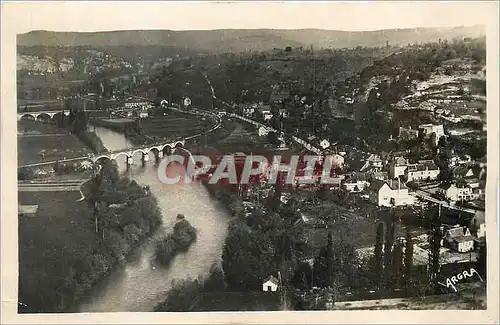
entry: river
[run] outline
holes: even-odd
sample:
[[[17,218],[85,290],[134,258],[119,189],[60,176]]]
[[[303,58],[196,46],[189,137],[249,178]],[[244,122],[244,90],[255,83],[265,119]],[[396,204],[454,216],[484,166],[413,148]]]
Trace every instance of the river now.
[[[151,152],[149,162],[143,167],[139,159],[135,159],[136,163],[127,170],[124,156],[119,157],[117,162],[121,172],[127,174],[141,185],[148,185],[156,198],[163,214],[163,225],[149,238],[121,265],[94,287],[92,291],[82,299],[77,307],[79,312],[143,312],[152,311],[157,304],[165,299],[167,291],[171,288],[173,280],[192,278],[208,275],[211,266],[215,263],[220,263],[224,241],[227,233],[227,227],[230,216],[226,210],[210,197],[207,191],[201,184],[179,185],[164,185],[158,179],[154,165],[153,155]],[[167,269],[153,263],[154,247],[155,239],[171,231],[175,219],[178,212],[184,214],[186,218],[197,230],[197,239],[191,246],[188,251],[177,255]],[[102,127],[96,127],[95,131],[109,151],[132,147],[131,143],[121,134]]]

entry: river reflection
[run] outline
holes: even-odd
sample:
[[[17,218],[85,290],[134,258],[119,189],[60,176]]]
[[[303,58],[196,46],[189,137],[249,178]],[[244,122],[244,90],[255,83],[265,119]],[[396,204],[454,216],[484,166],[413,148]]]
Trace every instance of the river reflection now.
[[[154,165],[154,158],[151,152],[149,161],[143,167],[138,157],[134,157],[135,164],[127,170],[124,155],[119,157],[117,162],[121,172],[128,173],[130,177],[142,185],[148,185],[157,199],[163,214],[164,224],[149,238],[119,267],[94,288],[77,306],[78,312],[143,312],[152,311],[155,305],[163,300],[166,292],[171,286],[174,279],[194,278],[207,275],[212,264],[220,261],[230,215],[210,197],[207,191],[201,184],[166,185],[159,182]],[[155,265],[152,261],[154,250],[154,240],[171,230],[177,213],[183,213],[189,222],[198,229],[197,239],[187,251],[176,256],[168,268],[163,268]],[[122,135],[108,129],[96,127],[95,131],[109,150],[115,150],[132,147],[131,143]]]

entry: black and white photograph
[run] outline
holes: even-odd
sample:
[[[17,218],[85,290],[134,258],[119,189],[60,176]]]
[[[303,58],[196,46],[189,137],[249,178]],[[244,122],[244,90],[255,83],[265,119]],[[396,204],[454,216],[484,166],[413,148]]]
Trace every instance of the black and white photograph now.
[[[16,75],[4,80],[4,43],[2,49],[2,234],[17,236],[1,249],[12,251],[14,262],[1,261],[14,271],[2,272],[2,283],[15,291],[5,300],[14,315],[72,314],[138,312],[169,316],[161,313],[227,312],[237,318],[240,312],[327,312],[329,322],[336,322],[336,311],[410,310],[427,311],[458,310],[487,312],[498,320],[498,124],[490,115],[498,116],[498,79],[498,48],[491,48],[491,30],[498,29],[498,21],[487,21],[498,8],[498,2],[275,2],[116,2],[95,2],[1,3],[17,13],[26,11],[16,28],[8,69]],[[4,81],[13,88],[4,92]]]

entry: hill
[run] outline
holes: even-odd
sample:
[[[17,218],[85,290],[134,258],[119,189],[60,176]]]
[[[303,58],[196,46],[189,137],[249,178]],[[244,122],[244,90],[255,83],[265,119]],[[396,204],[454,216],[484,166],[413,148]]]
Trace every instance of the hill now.
[[[251,50],[262,51],[289,46],[296,47],[313,45],[318,48],[336,48],[366,46],[384,46],[387,41],[392,45],[404,45],[410,43],[418,43],[458,37],[477,37],[485,34],[484,26],[476,25],[476,26],[445,28],[424,28],[398,29],[371,31],[344,31],[311,29],[289,30],[256,29],[252,30],[231,29],[213,30],[174,31],[170,30],[142,30],[91,32],[69,32],[33,31],[17,36],[18,46],[90,46],[94,47],[109,46],[167,46],[176,48],[189,49],[204,52],[239,52]]]

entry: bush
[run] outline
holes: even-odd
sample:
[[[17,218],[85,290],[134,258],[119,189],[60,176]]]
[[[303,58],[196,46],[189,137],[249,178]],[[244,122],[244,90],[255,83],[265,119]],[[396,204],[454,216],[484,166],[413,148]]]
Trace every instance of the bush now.
[[[103,144],[101,139],[93,132],[83,131],[81,131],[76,133],[76,135],[84,144],[90,148],[96,153],[108,152],[107,151],[107,150]]]
[[[158,262],[163,265],[168,265],[176,254],[182,251],[186,251],[196,238],[196,230],[186,219],[182,219],[175,224],[173,233],[169,235],[158,240],[156,244],[155,251],[155,257]]]

